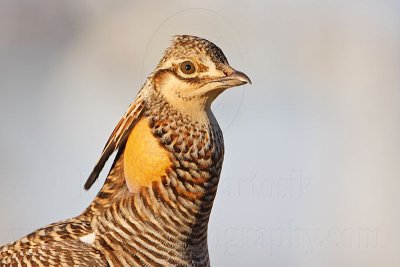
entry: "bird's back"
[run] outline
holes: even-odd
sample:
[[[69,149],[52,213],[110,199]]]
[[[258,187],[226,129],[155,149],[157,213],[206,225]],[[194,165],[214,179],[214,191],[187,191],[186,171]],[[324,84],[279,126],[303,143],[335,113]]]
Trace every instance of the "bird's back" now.
[[[81,219],[74,218],[57,223],[52,224],[46,227],[39,229],[23,238],[0,248],[0,266],[108,266],[104,256],[96,249],[81,240],[91,232],[90,224]]]

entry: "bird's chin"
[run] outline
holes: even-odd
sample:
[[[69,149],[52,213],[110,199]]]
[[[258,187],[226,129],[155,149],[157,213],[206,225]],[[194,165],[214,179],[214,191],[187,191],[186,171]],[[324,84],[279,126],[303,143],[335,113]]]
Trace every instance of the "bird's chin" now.
[[[222,82],[213,81],[205,84],[204,84],[188,93],[187,97],[191,98],[194,97],[215,97],[224,91],[233,86],[227,86],[227,85],[222,83]]]

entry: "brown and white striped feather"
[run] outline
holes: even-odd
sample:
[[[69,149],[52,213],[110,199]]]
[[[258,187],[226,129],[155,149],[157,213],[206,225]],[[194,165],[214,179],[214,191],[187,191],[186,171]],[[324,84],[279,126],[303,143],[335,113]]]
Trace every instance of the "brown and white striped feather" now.
[[[91,232],[91,227],[89,222],[85,222],[81,218],[77,219],[72,219],[57,223],[52,224],[36,231],[19,240],[9,244],[0,248],[0,266],[108,266],[106,259],[102,253],[94,247],[81,241],[80,237],[84,236]]]
[[[97,179],[99,175],[105,164],[114,151],[118,149],[121,145],[125,143],[128,136],[130,132],[136,123],[139,119],[143,110],[145,103],[145,90],[142,89],[138,94],[134,101],[131,103],[123,117],[120,120],[107,141],[105,146],[99,159],[91,173],[88,178],[84,186],[86,190],[90,189],[90,188]],[[148,83],[147,81],[144,88]]]

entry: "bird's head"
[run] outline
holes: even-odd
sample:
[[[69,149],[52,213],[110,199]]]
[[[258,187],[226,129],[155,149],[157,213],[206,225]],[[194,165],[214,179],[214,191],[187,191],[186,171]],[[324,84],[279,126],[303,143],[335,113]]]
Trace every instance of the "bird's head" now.
[[[209,41],[198,37],[186,35],[178,35],[172,41],[170,47],[166,50],[164,55],[153,74],[154,84],[154,88],[173,106],[179,110],[190,115],[200,111],[209,109],[212,102],[221,92],[228,88],[245,84],[251,82],[248,76],[241,72],[236,70],[229,65],[227,60],[221,49],[213,43]]]

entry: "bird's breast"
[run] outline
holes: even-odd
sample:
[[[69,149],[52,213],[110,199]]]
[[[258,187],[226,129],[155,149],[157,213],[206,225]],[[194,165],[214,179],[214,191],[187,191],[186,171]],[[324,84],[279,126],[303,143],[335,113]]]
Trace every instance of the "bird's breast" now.
[[[147,118],[143,118],[134,127],[129,136],[125,147],[124,156],[124,172],[126,181],[128,188],[132,193],[142,186],[150,186],[153,181],[160,181],[166,174],[167,169],[171,167],[172,164],[169,157],[169,152],[159,143],[157,138],[153,135]]]

